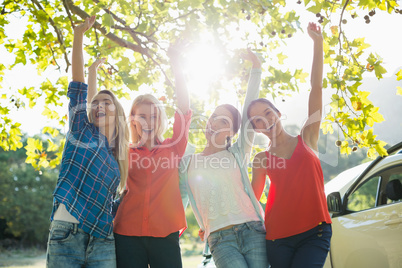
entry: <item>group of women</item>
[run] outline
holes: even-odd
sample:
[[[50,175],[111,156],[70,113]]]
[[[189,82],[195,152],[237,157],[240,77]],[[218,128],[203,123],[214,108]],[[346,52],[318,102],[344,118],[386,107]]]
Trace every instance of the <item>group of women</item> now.
[[[149,94],[138,96],[131,106],[128,126],[122,106],[110,90],[96,91],[96,71],[104,59],[98,59],[88,69],[88,85],[84,82],[83,35],[95,22],[94,15],[74,29],[72,61],[72,81],[68,87],[69,107],[69,129],[54,197],[47,253],[47,267],[102,267],[177,268],[182,267],[179,238],[180,234],[186,227],[184,208],[189,202],[200,226],[200,237],[207,242],[217,267],[323,267],[329,247],[331,235],[331,219],[326,207],[321,166],[316,154],[322,106],[323,40],[320,28],[313,23],[308,25],[308,33],[314,42],[314,51],[308,112],[309,116],[298,137],[293,137],[284,130],[281,123],[281,112],[267,99],[258,99],[261,76],[261,64],[257,56],[249,50],[242,57],[253,64],[242,113],[230,104],[219,105],[208,119],[205,130],[206,144],[201,153],[185,155],[192,112],[177,50],[171,50],[169,54],[175,76],[175,94],[177,102],[172,137],[164,139],[163,135],[167,127],[167,118],[163,107],[155,97]],[[255,131],[269,137],[268,149],[254,157],[251,184],[247,170]],[[265,213],[258,201],[264,189],[267,175],[271,181]],[[117,191],[123,197],[116,215],[112,216],[112,206]],[[232,137],[238,133],[237,141],[232,145]]]

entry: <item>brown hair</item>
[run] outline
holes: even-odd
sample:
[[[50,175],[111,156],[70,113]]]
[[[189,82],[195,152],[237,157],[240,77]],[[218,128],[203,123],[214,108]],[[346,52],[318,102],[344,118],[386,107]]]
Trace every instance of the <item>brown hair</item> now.
[[[216,107],[222,107],[228,110],[231,114],[233,119],[232,126],[234,134],[235,134],[239,131],[241,124],[241,115],[237,108],[230,104],[223,104]],[[230,137],[227,137],[227,147],[228,149],[231,145],[231,141]]]

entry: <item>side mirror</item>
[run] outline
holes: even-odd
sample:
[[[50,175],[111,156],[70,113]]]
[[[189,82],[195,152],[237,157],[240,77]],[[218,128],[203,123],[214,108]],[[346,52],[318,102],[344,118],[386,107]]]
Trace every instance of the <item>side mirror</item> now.
[[[334,193],[330,193],[327,197],[327,204],[329,212],[330,213],[341,213],[342,211],[342,201],[341,196],[339,192],[332,192]]]

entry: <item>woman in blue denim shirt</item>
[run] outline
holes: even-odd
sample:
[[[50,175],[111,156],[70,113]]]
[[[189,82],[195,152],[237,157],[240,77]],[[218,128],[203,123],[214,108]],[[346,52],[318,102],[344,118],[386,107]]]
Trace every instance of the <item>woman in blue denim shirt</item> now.
[[[102,60],[96,61],[89,71],[89,87],[85,83],[82,45],[84,33],[95,23],[95,15],[74,29],[73,53],[72,58],[72,82],[70,82],[67,95],[70,99],[69,108],[69,128],[66,139],[59,176],[55,190],[53,194],[54,198],[47,252],[47,267],[116,267],[115,247],[113,233],[113,218],[111,211],[113,198],[120,182],[120,190],[124,187],[128,164],[127,153],[128,131],[124,111],[122,107],[112,92],[104,89],[96,94],[96,70]],[[92,99],[90,106],[87,112],[87,95]]]

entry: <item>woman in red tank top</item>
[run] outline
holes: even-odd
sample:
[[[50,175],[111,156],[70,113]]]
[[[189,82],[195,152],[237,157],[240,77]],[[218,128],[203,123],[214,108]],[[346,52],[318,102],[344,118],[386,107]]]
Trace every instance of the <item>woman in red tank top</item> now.
[[[252,102],[248,109],[248,114],[255,131],[262,133],[268,137],[270,141],[267,151],[256,155],[253,162],[253,172],[252,185],[257,198],[260,198],[265,187],[266,175],[270,180],[270,185],[265,214],[267,253],[268,260],[273,268],[284,267],[323,267],[328,252],[332,235],[331,224],[331,219],[327,208],[322,169],[318,157],[314,151],[317,151],[322,111],[323,44],[323,39],[320,27],[313,23],[309,23],[308,32],[314,43],[314,51],[311,78],[311,90],[308,105],[308,119],[297,137],[292,136],[284,130],[280,120],[282,114],[271,102],[265,99],[258,99]]]

